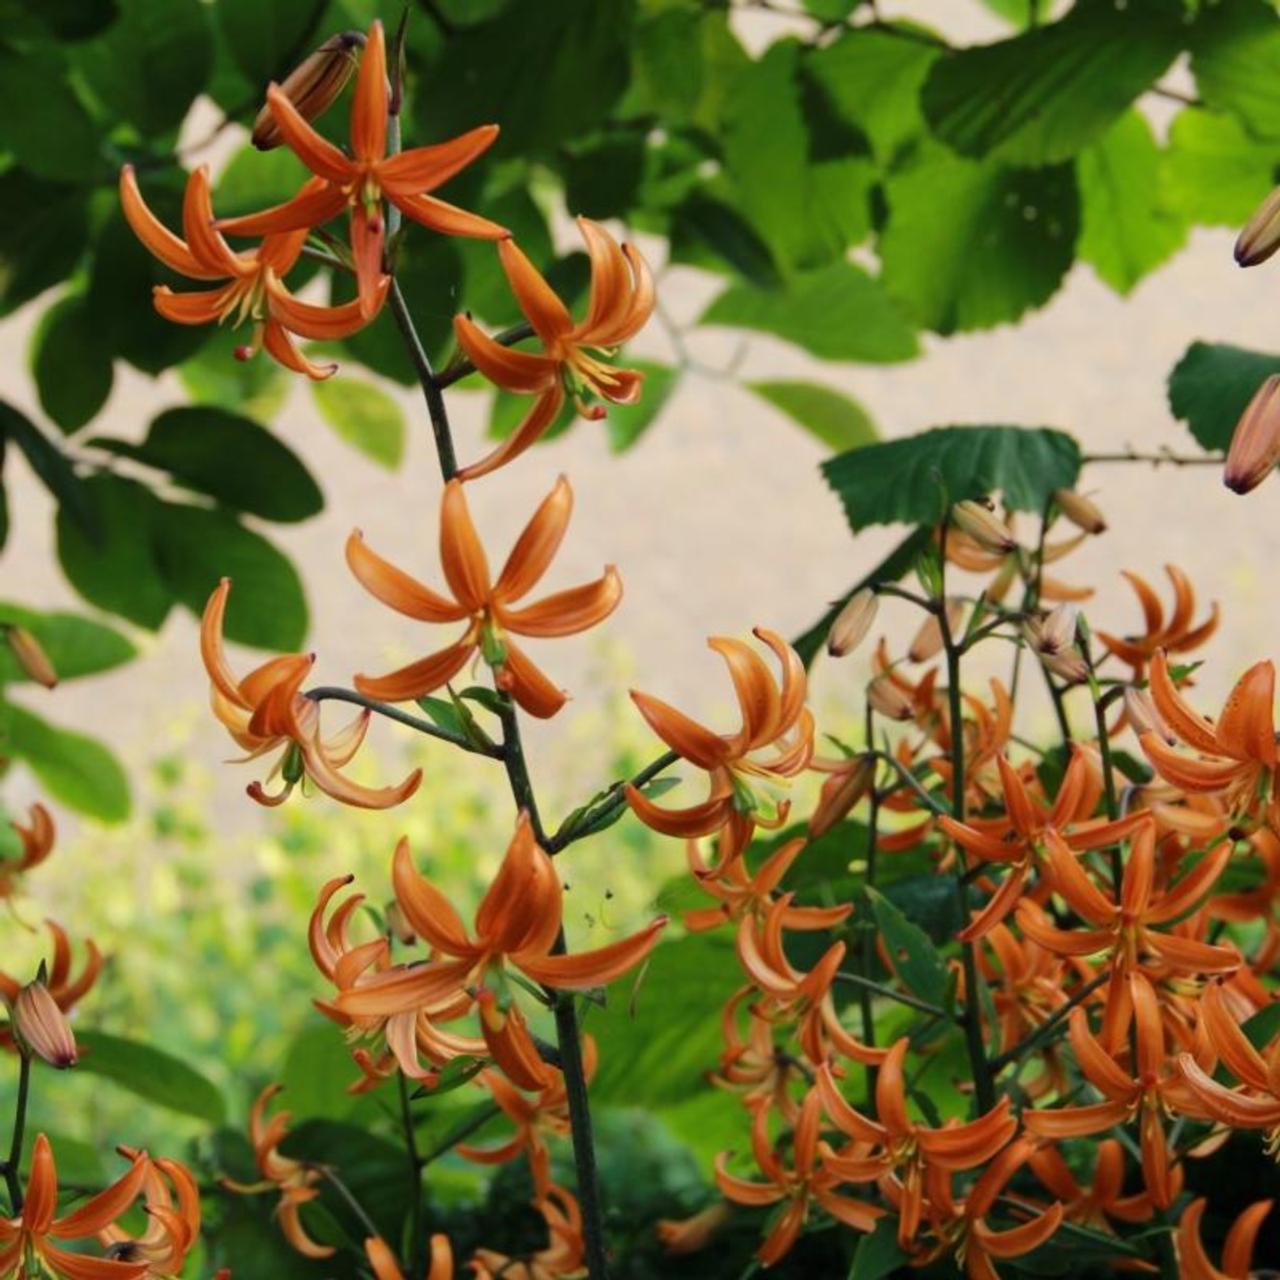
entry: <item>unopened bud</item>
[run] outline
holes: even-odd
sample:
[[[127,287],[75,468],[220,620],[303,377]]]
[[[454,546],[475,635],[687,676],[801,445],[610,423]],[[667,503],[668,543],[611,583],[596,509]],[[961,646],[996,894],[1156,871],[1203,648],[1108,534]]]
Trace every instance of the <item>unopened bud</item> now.
[[[1237,239],[1234,250],[1235,261],[1244,268],[1257,265],[1269,258],[1280,246],[1280,187],[1270,193],[1251,217]]]
[[[1014,549],[1017,545],[1009,529],[996,515],[993,510],[982,502],[967,500],[955,504],[951,511],[951,522],[984,549],[1005,554]]]
[[[1072,490],[1060,489],[1054,492],[1053,497],[1059,509],[1068,520],[1087,533],[1096,535],[1104,532],[1107,527],[1105,518],[1099,507],[1090,499]]]
[[[33,634],[25,628],[17,625],[10,625],[5,628],[6,639],[11,651],[27,676],[49,689],[54,688],[58,682],[57,673],[43,648]]]
[[[392,900],[386,907],[385,916],[388,929],[401,943],[407,946],[413,944],[416,940],[416,935],[413,928],[409,923],[398,901]]]
[[[849,814],[869,793],[874,783],[877,759],[869,753],[851,758],[829,775],[822,785],[818,802],[810,819],[808,828],[810,837],[816,839],[824,835]]]
[[[1088,667],[1075,645],[1078,611],[1074,604],[1061,604],[1042,617],[1029,620],[1024,627],[1024,633],[1028,642],[1038,655],[1046,668],[1073,683],[1085,680],[1088,675]]]
[[[1137,735],[1151,732],[1172,746],[1176,740],[1163,720],[1149,694],[1144,690],[1130,688],[1125,690],[1124,699],[1125,715]]]
[[[1223,475],[1224,484],[1238,494],[1246,494],[1263,482],[1280,460],[1280,375],[1270,375],[1256,391],[1236,426],[1229,449]]]
[[[936,656],[944,647],[944,632],[938,614],[930,614],[921,625],[912,641],[907,654],[909,660],[914,663],[923,663]],[[945,605],[948,630],[953,636],[959,631],[964,615],[964,604],[956,600],[948,600]]]
[[[854,594],[841,609],[827,635],[827,652],[834,657],[842,657],[854,650],[866,636],[874,622],[878,609],[878,595],[870,588],[863,588]]]
[[[867,700],[872,709],[878,714],[890,720],[903,721],[912,719],[914,711],[913,705],[908,695],[887,677],[881,676],[872,680],[867,687]]]
[[[11,1005],[11,1023],[16,1039],[23,1048],[56,1068],[63,1069],[74,1066],[78,1056],[76,1043],[68,1020],[53,998],[43,980],[39,978],[21,989]]]
[[[364,40],[359,32],[344,32],[330,38],[289,73],[280,87],[291,103],[307,121],[314,121],[332,104],[347,84],[358,65],[357,50]],[[264,105],[256,118],[252,133],[253,146],[262,151],[271,150],[282,144],[283,138],[269,105]]]

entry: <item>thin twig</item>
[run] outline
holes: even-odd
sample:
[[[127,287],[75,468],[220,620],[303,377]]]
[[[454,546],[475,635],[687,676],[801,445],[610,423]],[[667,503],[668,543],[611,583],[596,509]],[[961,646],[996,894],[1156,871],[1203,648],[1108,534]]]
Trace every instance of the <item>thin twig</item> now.
[[[544,844],[546,851],[553,856],[579,839],[591,834],[626,805],[625,789],[628,785],[640,789],[682,758],[675,752],[669,750],[628,780],[615,782],[598,802],[575,816],[571,815]]]
[[[950,1018],[942,1007],[916,997],[908,993],[898,991],[853,972],[839,971],[836,975],[837,980],[845,982],[873,995],[878,995],[935,1017]]]
[[[403,711],[397,707],[368,698],[355,691],[337,686],[322,686],[306,692],[305,696],[313,702],[338,701],[353,704],[426,735],[445,741],[471,753],[497,759],[502,757],[502,749],[495,744],[488,747],[463,735],[455,733],[430,721]]]
[[[1071,1012],[1109,979],[1110,974],[1105,972],[1095,976],[1090,982],[1078,990],[1041,1025],[1009,1049],[991,1059],[990,1066],[992,1072],[997,1073],[1006,1066],[1016,1062],[1028,1053],[1039,1049],[1054,1037],[1055,1031]]]

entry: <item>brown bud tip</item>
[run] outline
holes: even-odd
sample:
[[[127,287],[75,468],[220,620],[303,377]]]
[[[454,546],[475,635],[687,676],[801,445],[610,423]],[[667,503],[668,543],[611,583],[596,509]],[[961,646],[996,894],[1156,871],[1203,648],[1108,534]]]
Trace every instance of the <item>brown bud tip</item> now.
[[[1246,494],[1263,482],[1280,460],[1280,375],[1271,375],[1257,390],[1236,426],[1228,452],[1223,475],[1224,484],[1238,494]]]
[[[872,709],[878,714],[890,720],[901,721],[910,720],[913,716],[913,707],[910,697],[887,676],[881,676],[872,680],[867,688],[867,700]]]
[[[357,48],[364,40],[358,32],[344,32],[330,38],[289,73],[279,88],[305,120],[314,121],[333,103],[352,76],[358,64]],[[252,142],[257,149],[265,151],[279,146],[284,140],[269,104],[263,106],[256,119],[252,133]]]
[[[56,1068],[63,1069],[73,1066],[78,1058],[77,1046],[68,1020],[51,995],[43,981],[38,980],[21,988],[11,1007],[12,1028],[18,1042],[28,1051]]]
[[[10,648],[22,669],[28,677],[49,689],[54,688],[58,682],[57,673],[43,648],[33,634],[24,627],[14,625],[6,628],[6,638]]]
[[[951,512],[952,523],[981,547],[987,550],[1004,554],[1014,549],[1017,544],[1009,529],[997,516],[988,504],[979,501],[967,500],[956,503]]]
[[[1052,495],[1059,509],[1066,518],[1085,532],[1094,535],[1103,533],[1107,527],[1105,518],[1099,507],[1090,499],[1070,489],[1059,489]]]
[[[827,644],[828,653],[834,657],[842,657],[851,652],[862,642],[873,624],[878,608],[878,598],[871,588],[863,588],[852,596],[839,612],[828,633]]]
[[[1280,246],[1280,187],[1270,193],[1251,217],[1237,239],[1234,249],[1235,262],[1242,267],[1250,267],[1259,264],[1269,258]]]

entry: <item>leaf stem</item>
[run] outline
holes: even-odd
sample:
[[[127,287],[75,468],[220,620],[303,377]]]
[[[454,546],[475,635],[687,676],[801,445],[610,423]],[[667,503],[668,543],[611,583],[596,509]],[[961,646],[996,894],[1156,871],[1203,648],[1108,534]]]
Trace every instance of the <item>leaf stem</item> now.
[[[942,1007],[916,997],[908,993],[899,991],[867,978],[860,974],[847,971],[839,971],[836,975],[837,980],[856,986],[866,996],[878,995],[935,1017],[952,1019]],[[870,1044],[874,1044],[873,1032],[874,1026],[868,1023],[864,1012],[864,1040]],[[870,1033],[865,1029],[870,1025]]]
[[[452,744],[466,751],[496,759],[502,757],[502,749],[496,745],[491,749],[422,718],[403,711],[397,707],[368,698],[355,691],[338,686],[322,686],[308,691],[305,696],[314,702],[337,701],[353,704],[424,734]]]
[[[1109,973],[1105,972],[1095,976],[1089,983],[1079,989],[1042,1024],[1010,1048],[990,1060],[990,1070],[996,1074],[1005,1067],[1018,1061],[1028,1053],[1040,1049],[1054,1037],[1058,1028],[1071,1012],[1109,979]]]
[[[667,751],[627,781],[620,780],[612,784],[598,802],[575,816],[570,815],[547,840],[543,848],[553,856],[578,840],[592,834],[603,824],[609,821],[626,803],[624,789],[628,784],[639,789],[682,759],[673,751]]]

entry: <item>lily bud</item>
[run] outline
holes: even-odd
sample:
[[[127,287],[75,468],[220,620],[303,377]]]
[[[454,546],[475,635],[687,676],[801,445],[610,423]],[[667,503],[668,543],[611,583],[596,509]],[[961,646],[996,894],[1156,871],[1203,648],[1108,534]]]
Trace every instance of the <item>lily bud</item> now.
[[[1224,484],[1238,494],[1246,494],[1263,482],[1280,460],[1280,375],[1270,375],[1256,391],[1236,426],[1229,449],[1223,475]]]
[[[1234,250],[1234,257],[1239,266],[1246,267],[1257,265],[1269,258],[1280,246],[1280,187],[1270,193],[1251,217],[1237,239]]]
[[[871,588],[863,588],[854,594],[842,608],[828,632],[827,651],[831,656],[839,658],[853,651],[865,638],[874,622],[878,610],[879,598]]]
[[[1058,606],[1042,617],[1029,620],[1024,627],[1024,634],[1028,642],[1048,669],[1073,683],[1085,680],[1088,675],[1088,666],[1074,644],[1079,609],[1070,603]]]
[[[58,684],[58,675],[46,653],[33,634],[25,628],[17,625],[10,625],[5,628],[5,636],[10,649],[25,673],[32,679],[50,690]]]
[[[898,721],[910,720],[913,716],[913,705],[907,694],[886,677],[881,676],[872,680],[867,687],[867,701],[875,712],[888,719]]]
[[[16,1038],[25,1049],[56,1068],[64,1069],[75,1065],[78,1055],[75,1039],[66,1016],[54,1000],[41,977],[19,990],[11,1006],[11,1025]]]
[[[818,803],[810,819],[808,828],[810,837],[816,839],[825,834],[852,811],[870,791],[875,779],[876,759],[870,754],[852,757],[829,775],[822,786]]]
[[[1130,688],[1125,691],[1124,698],[1125,715],[1135,732],[1139,735],[1150,732],[1172,746],[1176,743],[1176,739],[1160,715],[1150,695],[1144,690]]]
[[[996,515],[993,510],[982,502],[968,500],[957,503],[951,510],[951,522],[985,550],[1006,554],[1016,548],[1017,544],[1008,528]]]
[[[357,32],[344,32],[331,37],[290,72],[280,87],[293,105],[307,121],[314,121],[334,102],[348,82],[359,64],[357,50],[363,43],[363,36]],[[281,146],[283,138],[269,105],[264,105],[256,118],[252,133],[252,144],[262,152]]]
[[[1104,515],[1092,500],[1072,490],[1060,489],[1054,492],[1053,499],[1062,513],[1069,521],[1087,533],[1096,535],[1104,532],[1107,527]]]
[[[907,654],[909,660],[914,663],[923,663],[936,656],[944,648],[944,634],[940,617],[935,614],[929,614],[921,625],[912,641]],[[945,604],[945,608],[949,631],[954,635],[959,631],[964,615],[964,604],[956,600],[948,600]]]

